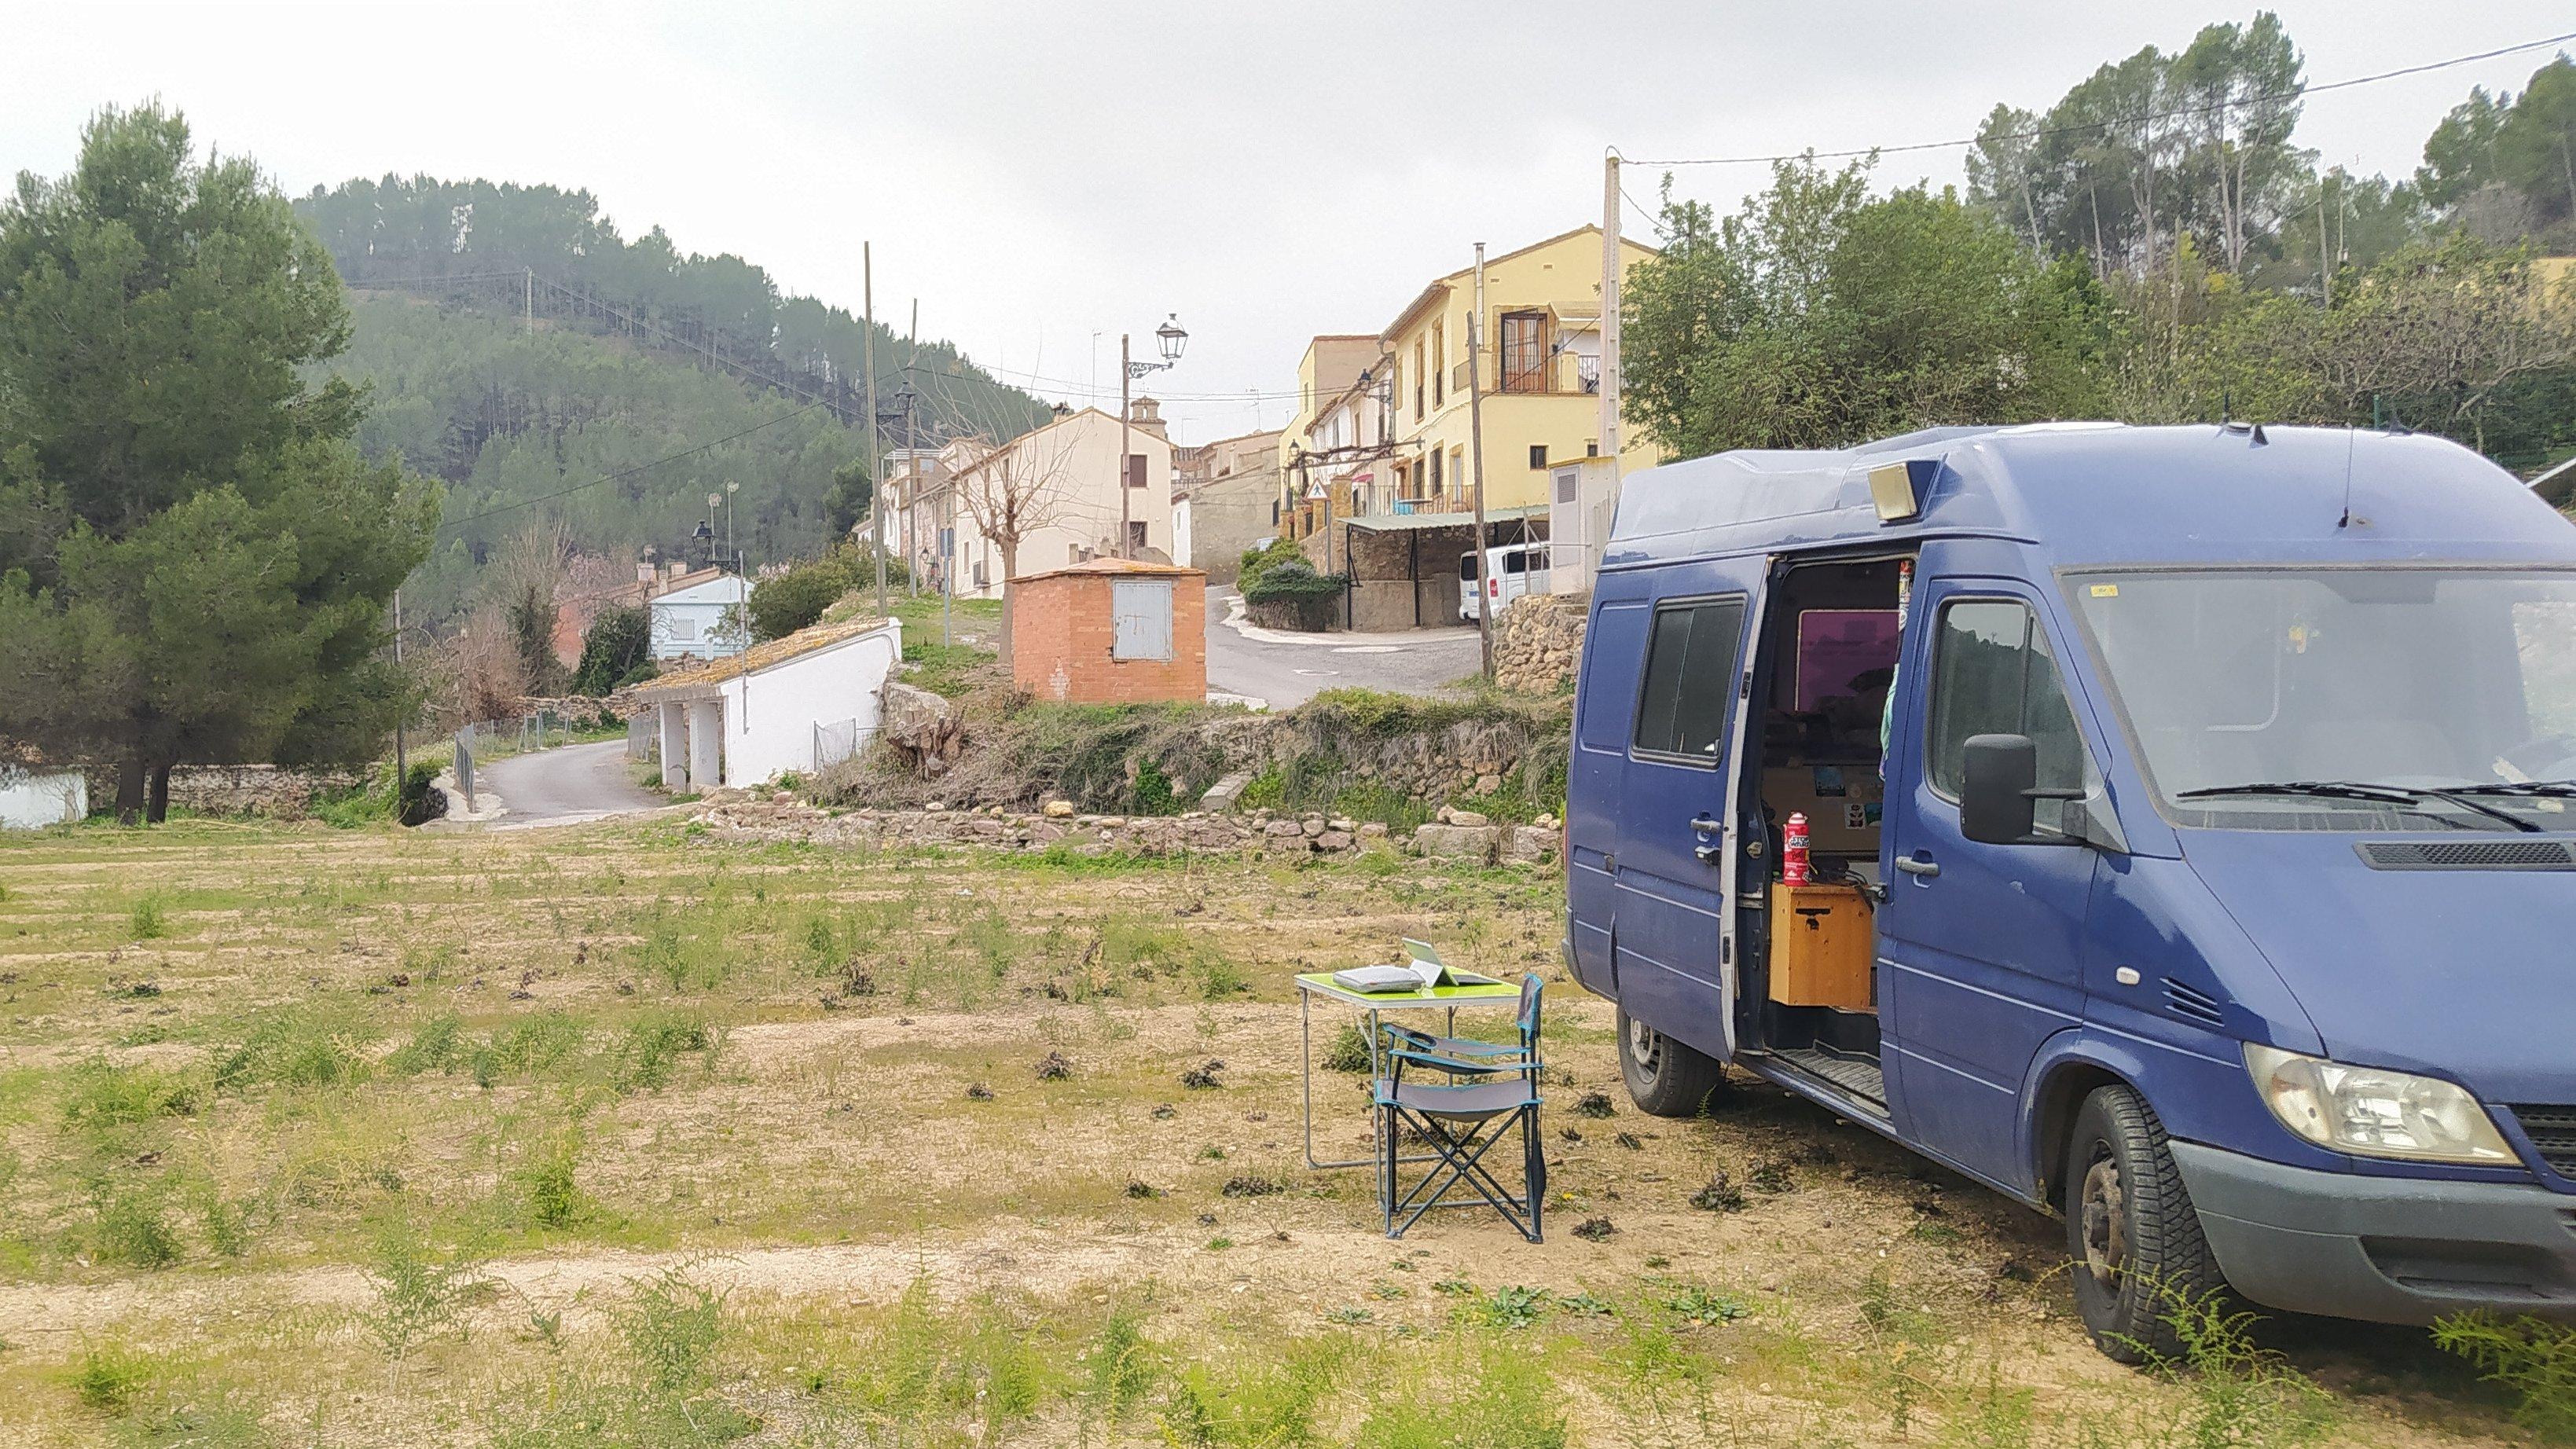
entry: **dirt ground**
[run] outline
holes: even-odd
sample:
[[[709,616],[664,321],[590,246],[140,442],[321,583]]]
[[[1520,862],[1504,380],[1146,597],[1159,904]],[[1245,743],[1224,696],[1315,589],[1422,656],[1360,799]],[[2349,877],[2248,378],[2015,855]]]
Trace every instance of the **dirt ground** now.
[[[428,835],[192,821],[146,832],[90,827],[0,842],[0,1444],[1702,1444],[2514,1443],[2510,1402],[2416,1332],[2302,1322],[2219,1327],[2199,1367],[2140,1373],[2100,1358],[2072,1318],[2059,1226],[1775,1091],[1746,1085],[1700,1121],[1645,1118],[1620,1092],[1607,1006],[1560,979],[1553,872],[1454,867],[1384,855],[1324,865],[841,851],[718,843],[671,819],[503,834]],[[1304,1166],[1295,971],[1383,959],[1399,935],[1427,936],[1471,968],[1549,978],[1548,1238],[1533,1247],[1486,1213],[1442,1212],[1396,1243],[1381,1235],[1370,1173]],[[1318,1154],[1366,1151],[1361,1078],[1317,1072]],[[1314,1047],[1329,1049],[1348,1017],[1317,1009]]]

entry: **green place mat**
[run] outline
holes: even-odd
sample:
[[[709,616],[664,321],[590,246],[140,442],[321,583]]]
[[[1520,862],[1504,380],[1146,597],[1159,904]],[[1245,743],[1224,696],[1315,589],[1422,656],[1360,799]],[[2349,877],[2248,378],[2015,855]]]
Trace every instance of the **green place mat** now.
[[[1363,1007],[1449,1005],[1518,1000],[1520,986],[1500,981],[1489,985],[1454,985],[1409,991],[1364,993],[1351,991],[1334,983],[1330,972],[1299,974],[1295,979],[1301,988]]]

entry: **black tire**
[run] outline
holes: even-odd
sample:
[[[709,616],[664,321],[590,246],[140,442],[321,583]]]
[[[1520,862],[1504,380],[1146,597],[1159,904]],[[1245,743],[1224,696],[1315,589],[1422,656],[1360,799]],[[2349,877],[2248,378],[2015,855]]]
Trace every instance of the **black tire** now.
[[[2125,1085],[2098,1088],[2086,1099],[2075,1120],[2067,1156],[2064,1197],[2074,1292],[2080,1315],[2097,1348],[2115,1361],[2128,1364],[2180,1360],[2186,1349],[2172,1319],[2179,1309],[2226,1288],[2158,1118],[2142,1097]]]
[[[1624,1083],[1635,1106],[1649,1114],[1669,1118],[1696,1117],[1727,1095],[1728,1085],[1721,1063],[1631,1017],[1622,1007],[1615,1016],[1619,1059]]]

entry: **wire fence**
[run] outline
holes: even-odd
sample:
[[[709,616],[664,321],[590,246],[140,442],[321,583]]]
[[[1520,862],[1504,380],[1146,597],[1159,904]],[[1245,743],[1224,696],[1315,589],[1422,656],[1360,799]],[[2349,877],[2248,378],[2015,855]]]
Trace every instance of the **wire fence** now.
[[[878,732],[877,727],[863,727],[856,718],[843,721],[819,722],[814,725],[813,764],[818,770],[845,760],[860,752]]]
[[[659,710],[648,710],[627,721],[626,755],[630,760],[649,762],[658,760],[660,749]]]

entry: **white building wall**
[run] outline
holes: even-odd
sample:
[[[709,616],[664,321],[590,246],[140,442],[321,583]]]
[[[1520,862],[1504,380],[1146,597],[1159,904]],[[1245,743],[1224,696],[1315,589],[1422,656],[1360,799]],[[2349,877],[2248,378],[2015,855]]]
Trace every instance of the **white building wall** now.
[[[1087,557],[1117,555],[1121,516],[1118,479],[1123,471],[1116,416],[1087,409],[1014,440],[1008,447],[1023,451],[1022,465],[1052,480],[1033,512],[1048,522],[1027,530],[1011,563],[1023,575],[1058,569]],[[1145,486],[1128,490],[1127,519],[1143,526],[1145,556],[1176,559],[1172,515],[1173,449],[1168,439],[1139,427],[1128,430],[1128,451],[1146,456]],[[959,550],[956,591],[960,596],[1000,598],[1005,572],[1001,548],[977,528],[971,509],[961,499],[954,514]],[[967,492],[978,486],[971,478],[956,485]],[[953,464],[967,456],[961,451],[950,459]]]
[[[705,659],[729,657],[742,651],[746,622],[739,613],[747,603],[748,583],[728,576],[648,601],[652,658],[664,662],[686,656]],[[734,619],[728,622],[728,611],[734,611]]]
[[[902,655],[901,621],[890,620],[877,629],[722,683],[724,732],[723,780],[730,787],[768,782],[784,772],[815,769],[816,727],[854,724],[862,746],[880,725],[882,684]]]
[[[36,829],[57,824],[76,823],[87,817],[88,809],[86,778],[79,771],[37,772],[0,765],[0,829]]]

